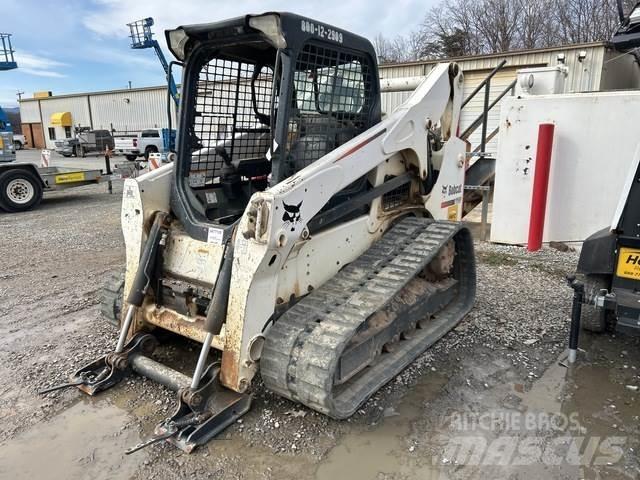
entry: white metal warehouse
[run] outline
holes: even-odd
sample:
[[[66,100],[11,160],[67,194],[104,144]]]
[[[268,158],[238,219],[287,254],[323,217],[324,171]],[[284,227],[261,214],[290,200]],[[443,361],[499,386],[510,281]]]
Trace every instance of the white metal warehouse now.
[[[526,68],[545,67],[562,64],[568,68],[568,74],[564,83],[564,92],[556,93],[571,93],[636,88],[640,87],[640,71],[634,56],[615,51],[602,42],[550,48],[516,51],[505,54],[496,54],[455,58],[448,60],[457,62],[465,74],[464,93],[465,99],[503,59],[507,64],[492,78],[490,100],[494,99],[515,80],[517,70]],[[408,63],[380,65],[380,77],[384,79],[410,77],[425,75],[439,62],[436,61],[421,61]],[[484,97],[481,91],[463,109],[461,115],[461,131],[463,131],[483,112]],[[383,111],[389,112],[409,96],[409,92],[383,93],[382,100]],[[492,131],[499,125],[500,109],[495,107],[489,114],[488,123],[488,132]],[[478,146],[480,133],[478,129],[469,139],[473,147]],[[487,145],[487,151],[494,155],[497,147],[497,137]]]
[[[22,129],[30,146],[53,148],[54,139],[71,135],[71,126],[88,126],[94,129],[104,129],[133,132],[148,128],[166,126],[167,92],[165,86],[50,96],[42,98],[23,99],[20,103]],[[458,62],[465,74],[465,96],[471,93],[495,66],[506,59],[505,67],[492,78],[491,99],[495,98],[516,79],[516,70],[525,68],[551,66],[564,63],[568,70],[564,93],[635,88],[640,85],[640,73],[633,56],[613,51],[604,43],[599,42],[551,48],[517,51],[507,53],[449,59]],[[409,63],[380,65],[380,75],[382,79],[423,76],[433,68],[437,61],[419,61]],[[480,115],[483,109],[483,96],[480,92],[462,111],[461,132]],[[390,112],[408,96],[409,92],[383,93],[382,100],[383,111]],[[499,123],[499,109],[495,108],[489,115],[488,131],[492,131]],[[469,138],[473,146],[478,144],[479,131]],[[488,145],[488,152],[495,152],[495,140]]]
[[[54,140],[72,136],[72,126],[87,126],[93,129],[105,129],[120,132],[137,132],[144,129],[166,127],[167,121],[167,88],[164,86],[49,96],[43,98],[21,99],[20,104],[22,130],[29,146],[40,148],[54,148]],[[175,106],[171,100],[172,120],[175,123]]]

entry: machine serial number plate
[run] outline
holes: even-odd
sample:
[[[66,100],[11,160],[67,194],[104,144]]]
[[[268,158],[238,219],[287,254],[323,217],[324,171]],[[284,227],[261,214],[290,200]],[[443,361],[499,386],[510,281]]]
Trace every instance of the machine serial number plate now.
[[[619,277],[640,280],[640,250],[621,247],[619,253],[616,274]]]
[[[222,229],[210,227],[208,231],[207,243],[210,243],[220,245],[223,243],[224,235],[224,230]]]

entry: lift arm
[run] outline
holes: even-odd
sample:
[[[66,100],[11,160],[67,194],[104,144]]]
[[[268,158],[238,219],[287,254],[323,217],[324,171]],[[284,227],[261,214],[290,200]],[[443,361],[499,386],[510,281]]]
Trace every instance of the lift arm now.
[[[293,242],[298,238],[308,222],[325,206],[334,195],[396,154],[402,152],[408,167],[413,168],[422,181],[427,179],[431,160],[427,138],[429,129],[438,123],[448,144],[462,143],[455,135],[459,119],[462,91],[462,75],[455,64],[438,64],[405,102],[388,117],[378,124],[267,191],[255,194],[249,208],[255,208],[256,221],[255,241],[268,243],[271,248],[277,248],[287,241]],[[297,216],[301,221],[291,221],[283,213],[286,205],[299,205]],[[441,172],[451,163],[457,164],[460,158],[444,159]],[[455,195],[462,197],[462,191],[455,190]]]
[[[429,194],[423,197],[424,204],[435,218],[447,218],[447,205],[461,205],[464,179],[464,142],[455,136],[457,129],[462,98],[462,74],[455,64],[440,64],[434,68],[405,103],[381,122],[270,189],[254,194],[239,224],[235,237],[234,249],[236,253],[231,281],[234,287],[230,293],[221,374],[222,383],[233,390],[244,391],[257,368],[256,363],[249,362],[249,347],[261,334],[264,323],[260,321],[275,303],[277,282],[273,281],[274,272],[279,271],[297,241],[309,235],[308,224],[334,195],[359,178],[373,171],[391,157],[401,158],[411,176],[425,181],[430,174],[431,153],[429,149],[428,130],[439,124],[445,143],[438,178]]]

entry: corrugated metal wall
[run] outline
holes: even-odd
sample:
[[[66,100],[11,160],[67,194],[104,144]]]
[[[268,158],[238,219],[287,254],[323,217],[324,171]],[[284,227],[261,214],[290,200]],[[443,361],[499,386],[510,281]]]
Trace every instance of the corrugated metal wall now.
[[[637,59],[632,55],[622,55],[618,52],[613,50],[608,50],[604,52],[603,71],[600,86],[601,91],[602,90],[636,89],[640,88],[640,70]]]
[[[480,90],[461,111],[460,126],[460,133],[464,132],[482,113],[484,104],[484,90]],[[518,67],[505,68],[499,71],[491,80],[490,96],[490,102],[493,102],[513,81],[516,77],[516,71]],[[479,71],[468,71],[465,75],[465,79],[463,93],[463,97],[467,98],[473,91],[486,77],[490,72],[490,70],[481,70]],[[489,112],[488,121],[487,135],[490,135],[499,124],[500,116],[500,109],[497,105]],[[481,132],[482,126],[476,128],[468,139],[473,147],[479,146],[481,142]],[[497,153],[497,135],[486,144],[486,151],[492,153]]]
[[[109,129],[113,128],[118,131],[127,131],[136,132],[146,128],[161,128],[167,126],[167,115],[166,111],[167,99],[165,87],[156,89],[123,91],[112,93],[107,93],[90,96],[91,107],[93,119],[93,125],[95,129]],[[175,105],[171,99],[172,111],[172,125],[176,125],[175,110]]]
[[[27,101],[25,100],[20,102],[20,114],[22,123],[41,123],[38,101],[36,100],[31,100]]]
[[[523,68],[558,65],[558,55],[564,54],[565,64],[569,70],[565,85],[565,93],[600,90],[606,48],[604,44],[590,44],[555,49],[518,52],[502,56],[496,55],[454,59],[460,66],[465,74],[464,92],[465,98],[503,59],[507,60],[504,70],[495,77],[492,83],[491,99],[493,99],[516,78],[516,71]],[[397,78],[427,75],[437,62],[417,62],[409,64],[385,65],[380,66],[380,78]],[[483,105],[483,93],[479,93],[463,110],[461,117],[461,132],[465,129],[471,122],[481,114]],[[411,94],[408,92],[382,93],[382,112],[390,113]],[[499,104],[489,116],[488,133],[494,130],[499,122]],[[471,137],[472,149],[479,145],[480,129]],[[488,144],[488,151],[494,153],[497,148],[497,138]],[[579,60],[581,50],[587,53],[583,59]]]
[[[75,97],[57,98],[53,97],[45,100],[41,100],[42,123],[45,129],[51,124],[51,115],[60,112],[71,112],[73,125],[90,126],[89,108],[86,95]]]
[[[72,96],[59,98],[54,97],[40,100],[40,105],[42,116],[43,131],[47,148],[55,148],[54,140],[61,139],[66,137],[64,127],[51,126],[51,116],[56,113],[63,112],[70,112],[73,125],[90,126],[89,108],[86,96]],[[51,138],[49,131],[50,127],[54,129],[55,138]]]
[[[126,90],[41,99],[43,127],[46,135],[51,113],[62,111],[71,111],[74,125],[92,126],[96,129],[115,129],[119,131],[139,131],[145,128],[166,126],[166,87]],[[524,51],[502,56],[495,55],[455,59],[465,73],[464,91],[467,96],[501,60],[506,59],[505,71],[495,78],[492,94],[492,99],[515,78],[517,69],[558,64],[557,56],[563,53],[569,72],[565,85],[565,93],[599,90],[615,83],[611,81],[601,82],[605,59],[608,54],[604,44],[590,44],[556,49]],[[385,65],[380,67],[381,78],[394,78],[424,76],[435,66],[436,62],[417,62],[409,64]],[[22,123],[41,121],[37,100],[21,101]],[[382,94],[382,110],[389,113],[409,96],[409,91]],[[466,107],[461,118],[463,129],[482,112],[482,97],[480,93],[477,98]],[[491,115],[488,131],[492,131],[497,125],[499,109]],[[477,146],[479,132],[472,137],[472,147]],[[176,125],[175,108],[172,101],[173,124]],[[89,117],[88,100],[91,105],[91,124]],[[615,78],[615,72],[611,71],[608,78]],[[580,51],[586,52],[580,62]],[[495,150],[495,141],[489,146]]]
[[[48,130],[51,126],[51,115],[58,112],[70,112],[74,126],[88,126],[97,129],[114,129],[118,131],[137,132],[146,128],[163,127],[167,125],[166,107],[167,103],[167,90],[163,87],[149,89],[113,91],[45,98],[40,100],[30,99],[20,102],[21,123],[42,123],[47,148],[54,148],[54,142],[50,138]],[[171,99],[172,125],[176,125],[175,105]],[[56,138],[64,138],[64,129],[57,127],[55,131]]]

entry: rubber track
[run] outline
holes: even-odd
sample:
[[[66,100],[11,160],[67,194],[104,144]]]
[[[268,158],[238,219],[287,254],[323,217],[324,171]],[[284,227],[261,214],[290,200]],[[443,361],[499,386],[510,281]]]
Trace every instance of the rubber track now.
[[[353,414],[359,406],[423,352],[456,325],[471,308],[475,299],[475,264],[472,239],[468,230],[458,223],[408,217],[396,224],[377,242],[356,260],[341,270],[335,277],[308,295],[281,316],[273,326],[268,330],[260,364],[262,378],[268,388],[287,398],[302,403],[315,410],[336,418],[346,418]],[[384,354],[372,365],[334,392],[333,380],[340,356],[360,325],[374,313],[384,308],[404,286],[427,266],[446,242],[453,238],[456,243],[456,275],[459,285],[459,296],[440,311],[426,328],[418,329],[410,339],[401,341],[396,351]]]
[[[117,327],[120,327],[120,311],[117,311],[116,304],[122,306],[124,275],[123,273],[117,273],[113,272],[108,276],[100,293],[100,310],[103,317],[106,320]]]

